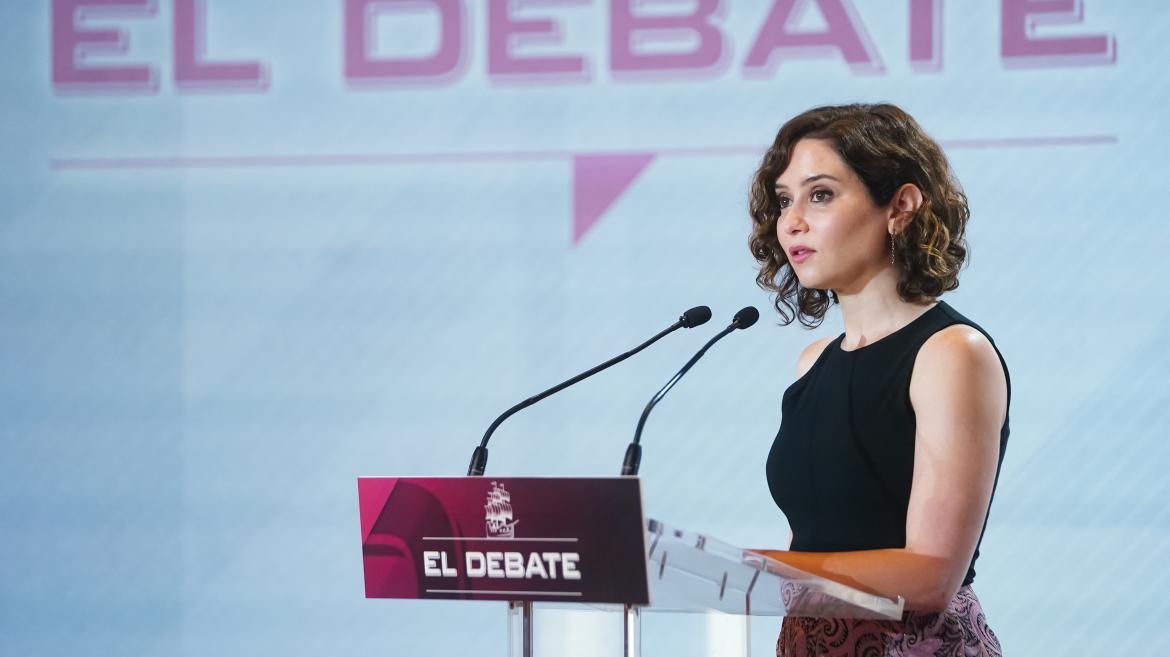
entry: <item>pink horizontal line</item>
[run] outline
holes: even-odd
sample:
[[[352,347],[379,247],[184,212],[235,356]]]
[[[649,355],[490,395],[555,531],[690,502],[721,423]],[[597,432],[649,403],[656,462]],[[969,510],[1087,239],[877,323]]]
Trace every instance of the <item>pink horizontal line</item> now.
[[[520,151],[382,153],[195,156],[52,158],[49,165],[52,170],[115,170],[258,168],[403,165],[502,162],[533,162],[571,159],[575,156],[637,154],[686,157],[761,155],[765,149],[759,146],[697,146],[693,147],[670,147],[623,151],[572,151],[568,150]],[[939,141],[944,149],[1019,148],[1117,144],[1116,135],[1042,137],[953,139]]]
[[[199,156],[63,158],[55,158],[50,161],[51,168],[57,170],[80,169],[175,169],[198,168],[260,168],[285,167],[366,166],[409,164],[433,164],[510,161],[538,161],[570,159],[574,153],[567,151],[499,151],[494,152],[428,153],[380,153],[277,155]]]
[[[1063,136],[1041,137],[962,139],[940,140],[940,145],[946,149],[960,149],[1030,147],[1064,146],[1101,145],[1115,145],[1118,141],[1117,135],[1088,135],[1086,136]]]

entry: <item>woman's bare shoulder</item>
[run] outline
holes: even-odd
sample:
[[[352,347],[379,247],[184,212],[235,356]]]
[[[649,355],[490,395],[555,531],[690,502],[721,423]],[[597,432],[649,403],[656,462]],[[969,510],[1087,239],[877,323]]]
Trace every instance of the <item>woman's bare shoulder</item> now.
[[[994,347],[988,338],[979,330],[971,326],[963,324],[953,324],[936,332],[928,338],[919,351],[918,361],[926,361],[928,365],[938,363],[947,364],[959,360],[965,360],[994,369],[999,368],[999,359]]]
[[[962,406],[982,406],[992,410],[994,415],[1002,416],[1006,411],[1006,376],[995,347],[981,331],[968,325],[956,324],[937,331],[923,344],[915,361],[910,386],[910,397],[916,411],[931,409],[935,403],[953,409]]]
[[[803,349],[798,359],[796,371],[796,378],[799,379],[814,365],[824,350],[830,343],[834,341],[835,337],[827,337],[816,340]]]

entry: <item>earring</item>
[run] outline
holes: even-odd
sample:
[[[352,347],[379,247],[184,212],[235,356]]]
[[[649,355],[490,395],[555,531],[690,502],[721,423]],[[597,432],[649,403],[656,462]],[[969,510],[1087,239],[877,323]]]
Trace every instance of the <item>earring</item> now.
[[[891,232],[890,237],[890,263],[891,265],[895,264],[895,249],[894,236]]]

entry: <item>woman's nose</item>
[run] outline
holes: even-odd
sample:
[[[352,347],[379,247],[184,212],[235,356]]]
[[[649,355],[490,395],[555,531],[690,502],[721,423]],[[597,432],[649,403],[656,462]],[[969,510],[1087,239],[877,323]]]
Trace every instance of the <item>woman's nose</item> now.
[[[786,209],[780,218],[778,225],[781,232],[787,234],[791,234],[805,230],[807,226],[800,211],[797,206],[793,205]]]

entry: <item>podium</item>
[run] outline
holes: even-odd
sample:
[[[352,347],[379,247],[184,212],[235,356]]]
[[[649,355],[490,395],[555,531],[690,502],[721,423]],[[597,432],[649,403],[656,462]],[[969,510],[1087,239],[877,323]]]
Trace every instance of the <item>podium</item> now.
[[[876,596],[797,569],[779,561],[642,515],[640,480],[633,477],[583,478],[511,478],[463,477],[407,478],[363,477],[358,479],[366,598],[490,600],[507,602],[509,656],[532,657],[535,647],[535,608],[587,610],[621,618],[622,638],[608,654],[642,655],[642,615],[658,613],[720,613],[741,617],[749,633],[751,616],[798,616],[900,620],[904,601]]]

